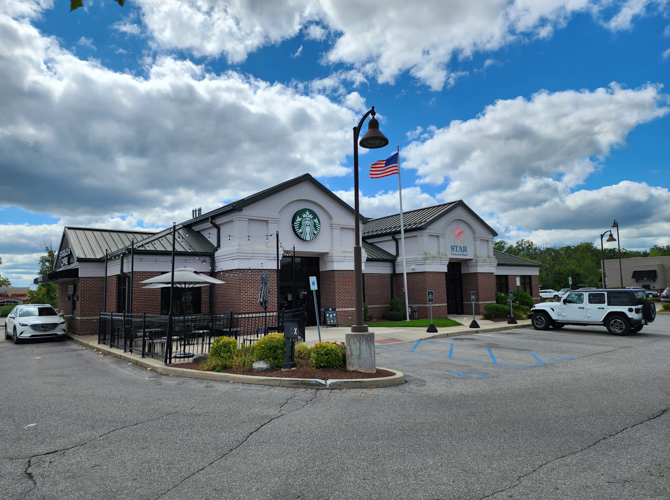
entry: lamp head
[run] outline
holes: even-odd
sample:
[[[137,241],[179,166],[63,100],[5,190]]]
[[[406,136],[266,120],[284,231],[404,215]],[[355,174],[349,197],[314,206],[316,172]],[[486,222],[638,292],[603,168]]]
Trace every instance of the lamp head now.
[[[618,229],[618,224],[616,220],[614,220],[612,226],[610,227],[617,227]]]
[[[360,139],[359,144],[362,148],[373,149],[381,148],[388,145],[389,141],[381,132],[379,129],[379,125],[378,120],[373,116],[368,123],[368,130],[364,136]]]
[[[617,241],[615,237],[613,235],[611,231],[610,230],[610,234],[606,241],[608,242],[612,242]]]

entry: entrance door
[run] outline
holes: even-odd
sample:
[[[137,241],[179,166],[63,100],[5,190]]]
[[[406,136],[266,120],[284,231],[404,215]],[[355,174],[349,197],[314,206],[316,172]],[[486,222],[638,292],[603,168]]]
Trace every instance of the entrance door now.
[[[446,283],[447,305],[448,314],[464,314],[462,286],[461,263],[459,262],[450,262],[448,265],[448,269],[446,275]]]
[[[316,315],[314,307],[313,294],[310,289],[309,276],[316,276],[320,284],[319,263],[319,257],[302,257],[296,256],[295,258],[291,257],[285,257],[281,259],[280,276],[280,302],[281,308],[291,309],[304,306],[306,313],[306,325],[311,326],[316,325]],[[317,289],[317,301],[320,301],[319,291]]]

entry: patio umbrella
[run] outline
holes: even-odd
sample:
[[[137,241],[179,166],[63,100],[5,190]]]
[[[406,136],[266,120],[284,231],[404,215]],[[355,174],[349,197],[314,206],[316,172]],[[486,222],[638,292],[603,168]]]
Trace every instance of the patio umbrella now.
[[[225,282],[200,273],[191,268],[186,267],[184,268],[175,269],[174,274],[174,286],[181,288],[191,288],[199,286],[206,286],[212,284],[224,284]],[[145,283],[149,285],[143,288],[152,288],[169,287],[172,282],[172,273],[170,272],[143,281],[140,283]]]
[[[260,276],[261,284],[257,300],[260,305],[266,310],[268,306],[269,300],[269,277],[267,271],[263,271]]]
[[[267,309],[269,301],[269,276],[267,271],[263,271],[260,276],[261,284],[257,300],[265,312],[265,316],[264,320],[265,324],[265,331],[267,334]]]

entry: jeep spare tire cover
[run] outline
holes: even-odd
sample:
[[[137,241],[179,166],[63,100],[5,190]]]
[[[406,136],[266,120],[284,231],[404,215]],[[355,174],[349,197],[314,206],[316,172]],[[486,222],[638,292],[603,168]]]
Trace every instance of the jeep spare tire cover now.
[[[654,303],[650,300],[646,299],[643,305],[643,316],[645,320],[650,323],[654,321],[656,316],[656,308]]]

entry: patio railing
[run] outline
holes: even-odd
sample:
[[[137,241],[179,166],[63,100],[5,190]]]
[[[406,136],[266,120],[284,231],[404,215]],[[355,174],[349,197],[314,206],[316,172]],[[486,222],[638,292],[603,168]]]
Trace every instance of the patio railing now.
[[[99,315],[98,343],[120,349],[126,352],[140,353],[142,357],[150,357],[161,360],[166,364],[178,362],[189,362],[196,354],[207,353],[214,339],[223,336],[235,338],[240,344],[252,344],[269,333],[284,332],[284,322],[298,323],[300,339],[305,340],[305,308],[287,310],[246,313],[237,313],[171,316],[164,315],[116,313],[102,312]]]

